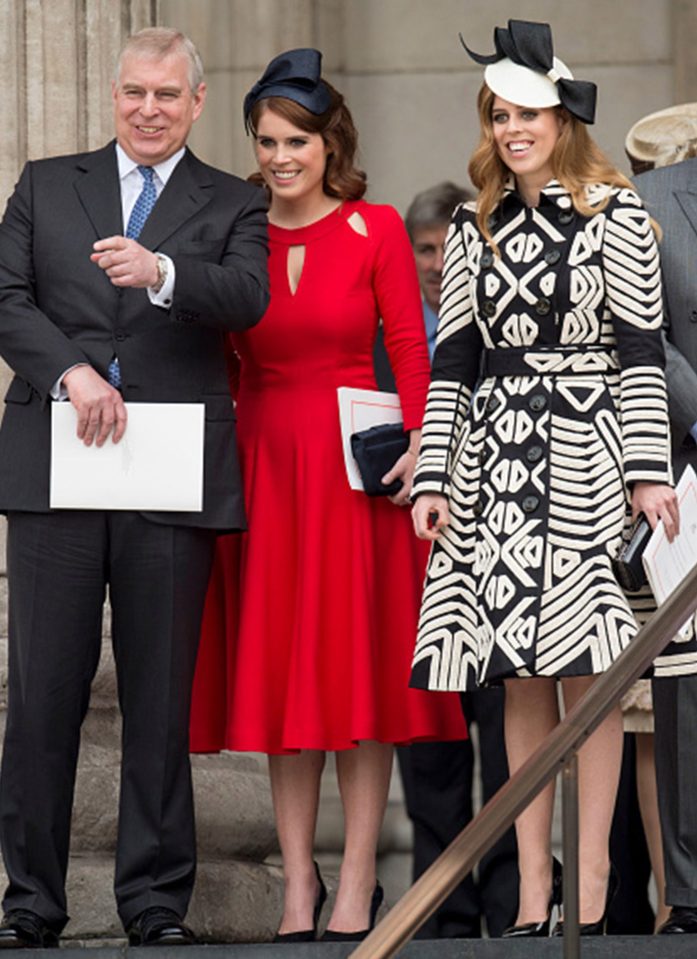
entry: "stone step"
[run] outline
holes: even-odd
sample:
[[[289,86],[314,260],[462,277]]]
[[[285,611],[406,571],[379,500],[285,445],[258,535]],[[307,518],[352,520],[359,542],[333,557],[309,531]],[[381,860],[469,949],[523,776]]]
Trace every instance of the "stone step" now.
[[[451,940],[413,940],[398,952],[399,959],[561,959],[563,942],[557,939],[509,940]],[[231,944],[211,944],[168,950],[160,949],[158,955],[165,959],[170,954],[193,959],[342,959],[351,955],[356,947],[356,943],[246,944],[238,943]],[[581,949],[582,959],[687,959],[694,954],[694,946],[690,946],[689,937],[662,937],[660,943],[653,937],[620,937],[609,936],[583,939]],[[126,949],[125,943],[112,942],[99,946],[100,959],[123,959]],[[61,950],[61,959],[84,959],[84,951],[66,943]]]
[[[258,941],[272,938],[280,917],[282,898],[282,881],[280,868],[272,865],[230,859],[217,861],[199,861],[196,884],[187,920],[202,939],[219,942]],[[67,882],[68,911],[71,917],[64,934],[71,939],[90,940],[118,939],[124,935],[116,910],[113,893],[113,857],[99,854],[78,854],[71,856]],[[0,879],[4,885],[5,878],[3,873]]]

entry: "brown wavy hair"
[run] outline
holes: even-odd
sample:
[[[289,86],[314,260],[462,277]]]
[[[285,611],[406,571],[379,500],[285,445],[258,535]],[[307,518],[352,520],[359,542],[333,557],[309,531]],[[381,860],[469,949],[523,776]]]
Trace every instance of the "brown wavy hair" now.
[[[328,150],[323,182],[324,193],[340,199],[358,200],[363,196],[367,188],[367,178],[365,173],[356,167],[355,160],[358,144],[358,134],[351,115],[342,95],[323,79],[331,97],[330,105],[324,113],[316,115],[294,101],[284,97],[269,97],[255,102],[250,114],[251,131],[255,137],[257,126],[264,109],[270,110],[305,132],[320,134]],[[262,186],[266,186],[262,176],[258,171],[249,177],[249,181]]]
[[[630,181],[609,160],[591,137],[585,124],[561,107],[554,108],[564,121],[551,158],[553,175],[570,195],[574,207],[581,215],[589,217],[603,209],[609,201],[609,197],[591,206],[587,201],[585,187],[590,184],[605,184],[615,187],[634,189]],[[468,169],[471,180],[478,190],[476,220],[479,230],[492,248],[498,254],[489,229],[488,220],[503,198],[505,183],[512,173],[499,155],[494,141],[492,113],[495,94],[484,84],[480,89],[477,102],[481,131],[480,141],[471,158]],[[658,226],[652,221],[655,231]]]

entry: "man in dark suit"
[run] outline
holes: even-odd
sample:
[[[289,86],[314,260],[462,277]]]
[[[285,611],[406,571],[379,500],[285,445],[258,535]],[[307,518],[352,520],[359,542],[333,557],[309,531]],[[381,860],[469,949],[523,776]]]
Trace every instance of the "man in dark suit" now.
[[[113,87],[116,141],[95,152],[28,163],[0,225],[0,353],[14,372],[0,434],[0,509],[8,514],[9,639],[9,704],[0,789],[0,836],[8,875],[0,947],[54,945],[67,919],[65,889],[72,798],[80,732],[100,651],[102,605],[108,584],[123,733],[121,790],[115,888],[119,912],[132,944],[186,944],[194,938],[183,922],[195,876],[195,842],[188,742],[189,703],[201,615],[216,531],[240,529],[244,522],[234,438],[234,422],[223,353],[224,332],[248,328],[259,320],[267,305],[265,208],[259,190],[200,162],[185,146],[190,130],[203,108],[206,91],[199,57],[189,39],[163,27],[135,34],[122,50]],[[197,513],[49,509],[50,406],[63,398],[77,409],[78,435],[86,445],[117,442],[128,429],[125,401],[205,404],[203,509]]]
[[[660,247],[666,317],[666,372],[672,432],[674,472],[677,479],[688,462],[697,470],[697,158],[641,174],[635,181],[650,213],[659,223],[664,233]],[[666,877],[666,903],[671,906],[671,915],[659,931],[664,934],[697,933],[697,734],[697,656],[692,642],[653,683],[656,770]]]

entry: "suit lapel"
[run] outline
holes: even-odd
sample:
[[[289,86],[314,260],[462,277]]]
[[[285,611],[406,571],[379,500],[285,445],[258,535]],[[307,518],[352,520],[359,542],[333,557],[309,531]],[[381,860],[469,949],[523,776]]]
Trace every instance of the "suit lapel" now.
[[[76,180],[74,186],[83,207],[95,230],[96,238],[103,238],[123,232],[121,202],[115,146],[113,142],[103,149],[79,158],[77,167],[81,174]]]
[[[205,207],[213,197],[212,182],[203,164],[188,150],[174,170],[145,224],[139,238],[139,242],[148,249],[155,250],[162,244],[188,220]]]
[[[689,222],[693,230],[697,233],[697,193],[690,190],[681,191],[675,190],[674,195],[677,202],[680,206]]]

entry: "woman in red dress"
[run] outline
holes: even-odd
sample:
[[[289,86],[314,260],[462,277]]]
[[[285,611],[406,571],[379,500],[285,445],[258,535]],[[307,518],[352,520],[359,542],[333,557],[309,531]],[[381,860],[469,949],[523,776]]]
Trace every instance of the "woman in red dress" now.
[[[356,132],[342,96],[320,77],[320,52],[296,49],[276,58],[245,99],[245,121],[254,138],[261,181],[269,191],[271,305],[258,327],[231,340],[240,364],[237,394],[238,431],[249,531],[237,541],[225,538],[208,601],[192,725],[192,748],[196,751],[222,748],[268,752],[273,801],[286,881],[280,939],[313,940],[325,892],[312,852],[325,751],[336,751],[337,772],[345,819],[345,847],[338,892],[325,939],[361,939],[373,923],[383,893],[376,879],[376,848],[390,781],[393,745],[417,740],[465,738],[458,697],[408,689],[408,678],[426,556],[411,532],[408,504],[429,374],[419,289],[410,243],[396,210],[363,202],[365,175],[355,168]],[[403,487],[395,496],[371,498],[349,487],[343,460],[337,396],[338,386],[374,389],[373,346],[380,317],[400,397],[409,447],[384,480],[402,479]],[[218,699],[212,690],[222,670],[215,644],[226,636],[225,691]],[[222,734],[209,724],[212,702],[224,719]]]

